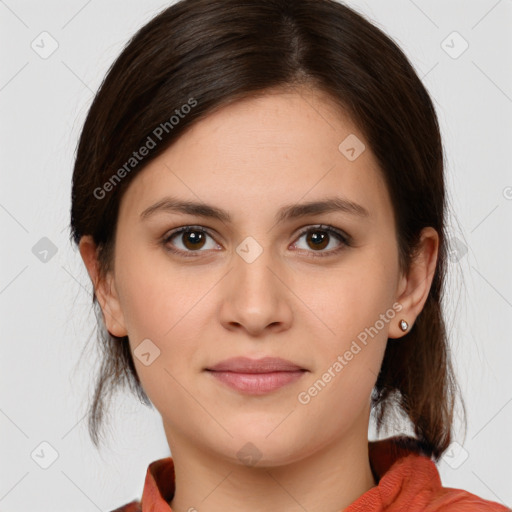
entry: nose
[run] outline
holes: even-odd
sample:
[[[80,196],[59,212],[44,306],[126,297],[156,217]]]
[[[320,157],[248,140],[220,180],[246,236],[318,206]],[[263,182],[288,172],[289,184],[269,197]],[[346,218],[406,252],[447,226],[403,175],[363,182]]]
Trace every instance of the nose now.
[[[292,300],[293,294],[289,287],[285,265],[272,255],[272,250],[264,249],[256,259],[246,258],[243,251],[234,255],[231,270],[222,282],[222,303],[220,309],[220,321],[225,328],[232,331],[243,330],[253,337],[265,336],[265,332],[277,333],[289,329],[293,320]]]

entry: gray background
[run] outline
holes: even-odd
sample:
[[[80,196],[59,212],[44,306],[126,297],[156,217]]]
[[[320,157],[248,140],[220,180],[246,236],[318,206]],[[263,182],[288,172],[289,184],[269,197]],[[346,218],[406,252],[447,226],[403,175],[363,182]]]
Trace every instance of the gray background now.
[[[88,438],[84,416],[96,366],[95,354],[88,343],[95,321],[90,305],[90,282],[77,252],[69,243],[67,230],[73,157],[77,140],[87,109],[108,67],[134,32],[170,2],[161,1],[79,0],[68,1],[0,0],[0,174],[0,223],[2,230],[0,277],[1,364],[0,419],[0,511],[108,511],[140,496],[148,462],[169,455],[159,416],[130,397],[121,395],[112,406],[111,446],[98,454]],[[449,218],[452,247],[446,307],[453,354],[468,413],[467,435],[456,425],[456,442],[439,464],[443,483],[511,506],[512,412],[511,359],[512,278],[511,263],[512,177],[510,152],[512,129],[511,0],[451,1],[402,0],[358,1],[347,2],[375,22],[403,48],[435,100],[444,138],[450,201],[455,214]],[[48,56],[53,44],[59,47]]]

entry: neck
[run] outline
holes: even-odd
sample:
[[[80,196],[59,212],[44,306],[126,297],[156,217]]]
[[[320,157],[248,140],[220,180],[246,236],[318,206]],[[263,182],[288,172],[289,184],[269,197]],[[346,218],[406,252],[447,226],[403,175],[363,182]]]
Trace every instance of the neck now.
[[[247,512],[261,512],[271,510],[279,510],[285,512],[340,512],[376,484],[369,464],[367,435],[361,435],[361,429],[357,435],[348,435],[329,444],[309,455],[282,466],[251,467],[207,453],[194,446],[188,445],[186,439],[182,439],[173,432],[170,445],[175,468],[175,494],[170,504],[173,512],[224,512],[228,510],[243,510]]]

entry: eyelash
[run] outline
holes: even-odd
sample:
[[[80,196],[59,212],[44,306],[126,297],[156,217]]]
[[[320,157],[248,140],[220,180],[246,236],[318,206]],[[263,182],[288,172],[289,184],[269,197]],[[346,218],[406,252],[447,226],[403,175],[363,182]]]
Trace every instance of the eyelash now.
[[[352,242],[350,237],[341,231],[331,226],[323,225],[319,225],[315,226],[310,226],[299,233],[297,240],[301,238],[304,235],[316,231],[323,231],[335,236],[342,243],[338,248],[328,251],[316,252],[318,251],[306,251],[309,253],[313,253],[310,257],[325,257],[332,256],[337,254],[346,247],[350,247]],[[175,237],[182,233],[196,231],[214,238],[208,231],[201,227],[191,225],[181,227],[164,236],[161,242],[166,251],[185,257],[199,257],[193,254],[206,251],[184,251],[168,246],[169,242]]]

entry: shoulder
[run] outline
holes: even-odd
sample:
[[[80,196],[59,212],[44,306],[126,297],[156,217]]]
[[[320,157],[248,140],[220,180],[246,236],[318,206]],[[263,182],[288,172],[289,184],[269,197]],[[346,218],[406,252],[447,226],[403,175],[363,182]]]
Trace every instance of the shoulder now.
[[[463,489],[459,489],[446,487],[442,487],[432,496],[432,500],[427,512],[505,512],[511,512],[511,509],[497,502],[484,499]]]
[[[438,469],[434,461],[424,455],[416,454],[411,454],[397,461],[395,466],[396,470],[402,469],[404,474],[401,480],[401,496],[406,504],[410,505],[410,510],[420,510],[426,512],[512,512],[510,508],[495,501],[488,500],[462,489],[443,486]]]
[[[141,502],[139,500],[135,500],[122,506],[110,512],[142,512]]]
[[[512,512],[509,508],[497,502],[484,499],[463,489],[444,487],[436,464],[415,441],[396,437],[371,445],[370,455],[372,466],[379,478],[374,500],[378,502],[383,510],[399,510],[405,510],[427,512]],[[368,507],[359,510],[369,510]]]

